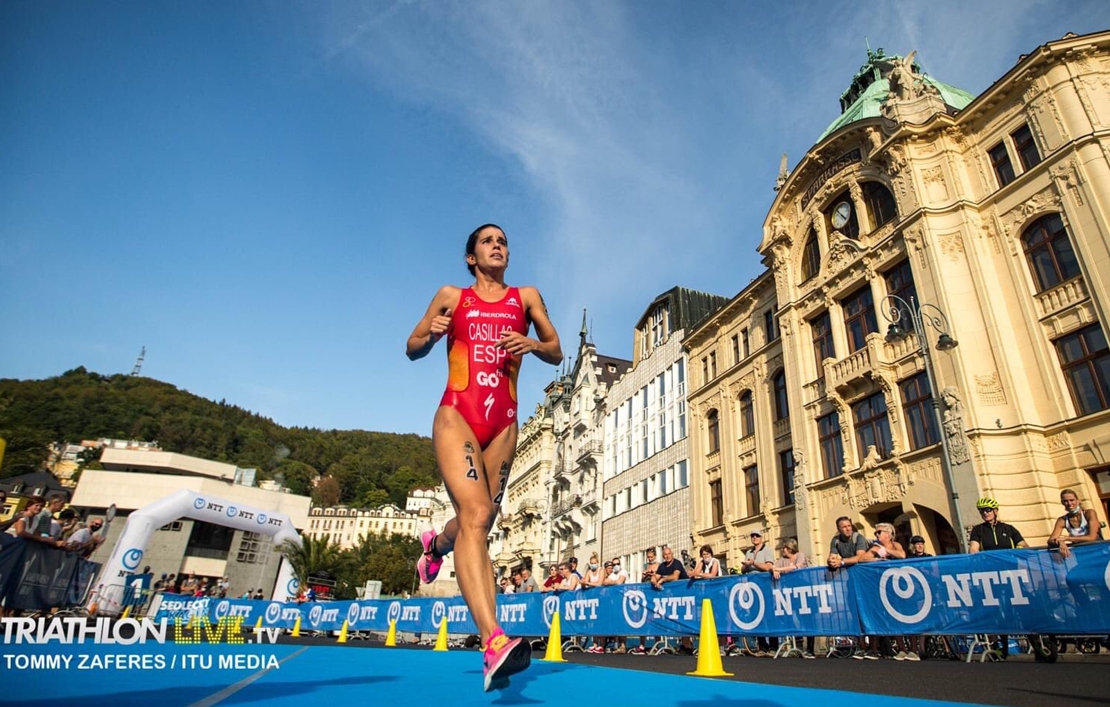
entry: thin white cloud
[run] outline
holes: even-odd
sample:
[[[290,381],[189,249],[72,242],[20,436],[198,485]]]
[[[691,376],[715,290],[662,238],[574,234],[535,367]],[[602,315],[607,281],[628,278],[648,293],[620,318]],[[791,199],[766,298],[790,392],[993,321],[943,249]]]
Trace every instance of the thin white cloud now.
[[[496,151],[514,158],[549,211],[544,220],[551,233],[541,234],[552,275],[557,269],[564,291],[588,284],[600,300],[629,289],[646,266],[664,256],[673,244],[665,235],[690,224],[689,239],[697,241],[699,215],[707,210],[698,189],[674,163],[689,151],[688,131],[652,78],[641,69],[649,50],[630,34],[622,6],[614,4],[546,5],[535,3],[415,4],[372,26],[361,26],[354,41],[349,35],[338,42],[346,53],[358,56],[375,78],[415,101],[432,105],[462,119]],[[598,258],[599,252],[619,255],[623,267],[614,270],[611,260]]]

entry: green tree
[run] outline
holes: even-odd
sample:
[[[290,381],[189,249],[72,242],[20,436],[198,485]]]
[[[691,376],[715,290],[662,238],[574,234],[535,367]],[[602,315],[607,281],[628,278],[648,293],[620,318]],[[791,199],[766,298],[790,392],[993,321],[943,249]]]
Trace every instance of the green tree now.
[[[303,545],[297,545],[293,540],[287,540],[279,546],[279,551],[290,561],[294,574],[302,586],[307,585],[309,575],[316,575],[325,570],[333,574],[339,574],[344,564],[344,552],[339,545],[331,541],[329,537],[303,537]]]
[[[370,488],[363,492],[356,500],[354,506],[360,508],[377,508],[391,502],[389,493],[384,490],[377,488]]]
[[[354,586],[363,586],[367,580],[381,580],[383,594],[396,595],[412,589],[415,575],[415,560],[419,557],[422,547],[416,538],[395,533],[383,533],[360,535],[358,544],[348,552],[348,572]]]
[[[315,505],[327,507],[337,505],[340,498],[339,483],[334,477],[328,476],[324,476],[312,491],[312,500]]]
[[[6,449],[0,469],[0,479],[44,470],[49,454],[49,446],[53,440],[47,431],[25,426],[16,426],[7,428],[0,428],[0,437],[6,440]]]
[[[299,495],[311,495],[313,483],[319,476],[319,472],[309,465],[302,462],[290,459],[286,459],[279,463],[271,477],[281,483],[293,493]]]

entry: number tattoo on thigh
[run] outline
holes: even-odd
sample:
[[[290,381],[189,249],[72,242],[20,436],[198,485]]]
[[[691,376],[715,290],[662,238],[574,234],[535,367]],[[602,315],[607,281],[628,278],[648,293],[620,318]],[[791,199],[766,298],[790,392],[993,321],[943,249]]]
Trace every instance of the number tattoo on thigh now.
[[[479,481],[479,476],[475,466],[473,458],[474,450],[472,445],[468,440],[464,445],[464,449],[467,453],[465,457],[468,466],[468,470],[466,474],[466,478],[476,481]]]
[[[499,473],[500,478],[499,483],[499,489],[497,495],[493,498],[493,503],[495,506],[499,506],[503,497],[510,471],[510,463],[507,461],[503,461]]]

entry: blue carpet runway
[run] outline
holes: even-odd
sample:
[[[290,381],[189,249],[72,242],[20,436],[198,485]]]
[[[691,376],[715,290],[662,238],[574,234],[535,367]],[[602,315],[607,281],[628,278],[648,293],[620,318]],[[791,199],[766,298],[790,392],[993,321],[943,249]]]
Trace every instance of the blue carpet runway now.
[[[290,645],[257,646],[149,644],[121,647],[98,645],[4,646],[4,655],[0,657],[1,703],[7,707],[71,707],[76,704],[153,705],[160,707],[203,707],[257,705],[272,707],[304,707],[308,705],[420,705],[448,701],[454,705],[521,705],[555,707],[591,694],[606,699],[632,699],[651,694],[653,703],[692,707],[720,707],[726,703],[754,707],[790,707],[848,701],[855,707],[916,707],[970,704],[720,680],[584,665],[535,662],[528,671],[514,677],[508,690],[486,694],[481,689],[481,657],[477,651],[434,652],[419,650]],[[116,656],[147,656],[147,667],[119,668],[104,665]],[[63,660],[52,666],[31,661]],[[67,668],[63,657],[71,656]]]

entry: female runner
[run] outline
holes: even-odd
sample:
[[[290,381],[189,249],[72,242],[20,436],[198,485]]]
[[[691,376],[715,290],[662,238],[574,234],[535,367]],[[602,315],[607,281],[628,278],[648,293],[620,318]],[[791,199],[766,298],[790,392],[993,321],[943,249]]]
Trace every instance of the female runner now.
[[[506,488],[518,438],[516,381],[521,359],[530,352],[553,366],[563,361],[559,338],[536,288],[508,286],[503,278],[510,258],[506,237],[501,227],[489,223],[476,229],[467,239],[465,260],[475,282],[466,289],[447,285],[439,290],[406,343],[409,360],[424,358],[440,338],[447,337],[449,376],[446,390],[435,415],[432,435],[435,457],[456,514],[438,534],[429,529],[421,537],[424,553],[417,563],[417,571],[424,584],[435,580],[446,554],[455,549],[455,569],[459,588],[479,630],[484,651],[484,684],[487,691],[508,686],[508,677],[529,667],[532,648],[520,638],[510,639],[499,626],[496,617],[496,595],[487,543]],[[530,325],[535,328],[536,338],[527,337]]]

